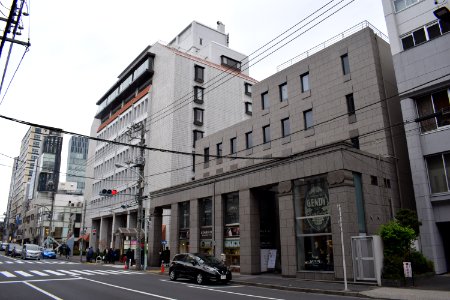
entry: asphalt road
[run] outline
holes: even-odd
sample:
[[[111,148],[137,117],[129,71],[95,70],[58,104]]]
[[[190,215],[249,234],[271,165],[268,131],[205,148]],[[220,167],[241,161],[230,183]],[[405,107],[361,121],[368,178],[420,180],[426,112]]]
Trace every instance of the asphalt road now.
[[[49,299],[75,299],[79,300],[92,299],[98,300],[127,299],[137,300],[142,299],[212,299],[216,300],[229,299],[262,299],[279,300],[318,299],[356,299],[329,295],[310,294],[295,292],[230,284],[226,285],[213,284],[207,285],[197,285],[190,281],[180,279],[174,282],[169,281],[168,277],[147,272],[129,271],[123,270],[121,266],[89,264],[84,264],[57,259],[55,260],[25,261],[18,258],[12,258],[4,256],[2,251],[0,255],[0,299],[28,299],[32,300]]]

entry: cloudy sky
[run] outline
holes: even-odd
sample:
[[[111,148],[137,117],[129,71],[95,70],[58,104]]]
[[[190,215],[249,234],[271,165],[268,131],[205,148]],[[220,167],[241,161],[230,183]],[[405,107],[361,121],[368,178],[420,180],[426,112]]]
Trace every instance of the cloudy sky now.
[[[337,0],[329,4],[330,0],[230,0],[226,1],[180,0],[153,1],[145,0],[68,0],[64,1],[48,0],[27,0],[29,17],[24,17],[24,28],[19,38],[26,41],[29,35],[31,46],[18,66],[26,48],[18,44],[13,46],[0,97],[0,115],[59,128],[69,131],[88,135],[93,118],[97,109],[96,102],[115,82],[119,74],[145,47],[158,41],[169,42],[193,20],[215,28],[218,20],[225,24],[225,30],[230,36],[230,47],[245,54],[250,54],[324,5],[328,8],[341,2],[333,11],[346,4],[350,4],[318,25],[250,68],[250,76],[261,80],[275,73],[278,65],[365,20],[387,34],[381,2],[377,0]],[[12,157],[19,156],[21,141],[29,127],[0,118],[0,214],[6,211],[13,161]],[[12,1],[0,1],[1,17],[7,17]],[[66,135],[64,140],[62,170],[63,176],[66,169],[67,145],[70,136]],[[1,56],[1,70],[3,70],[10,46],[7,42]],[[5,22],[0,22],[0,30],[4,30]],[[285,41],[300,34],[301,30]],[[16,75],[11,82],[11,78],[17,68]]]

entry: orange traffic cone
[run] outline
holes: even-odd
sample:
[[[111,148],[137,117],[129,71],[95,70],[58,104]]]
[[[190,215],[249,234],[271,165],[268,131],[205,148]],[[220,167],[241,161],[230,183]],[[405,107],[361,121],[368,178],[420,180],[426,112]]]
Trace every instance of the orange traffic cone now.
[[[163,273],[165,272],[165,269],[164,260],[161,265],[161,269],[160,272]]]

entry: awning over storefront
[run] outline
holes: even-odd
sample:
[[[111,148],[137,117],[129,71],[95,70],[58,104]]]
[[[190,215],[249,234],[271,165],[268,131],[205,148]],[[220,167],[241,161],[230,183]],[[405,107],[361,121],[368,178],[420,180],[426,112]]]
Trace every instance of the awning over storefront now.
[[[127,236],[136,237],[137,235],[137,229],[135,228],[129,228],[119,227],[116,232],[115,234],[118,235]],[[144,235],[143,231],[141,231],[141,237],[145,236]]]

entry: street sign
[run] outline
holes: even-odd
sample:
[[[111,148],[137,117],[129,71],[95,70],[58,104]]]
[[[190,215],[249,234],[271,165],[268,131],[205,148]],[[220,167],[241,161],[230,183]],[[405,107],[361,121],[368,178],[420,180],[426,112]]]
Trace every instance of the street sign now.
[[[161,243],[163,245],[167,245],[167,241],[166,240],[162,240]]]
[[[403,262],[404,274],[405,278],[411,278],[412,276],[412,271],[411,262]]]

